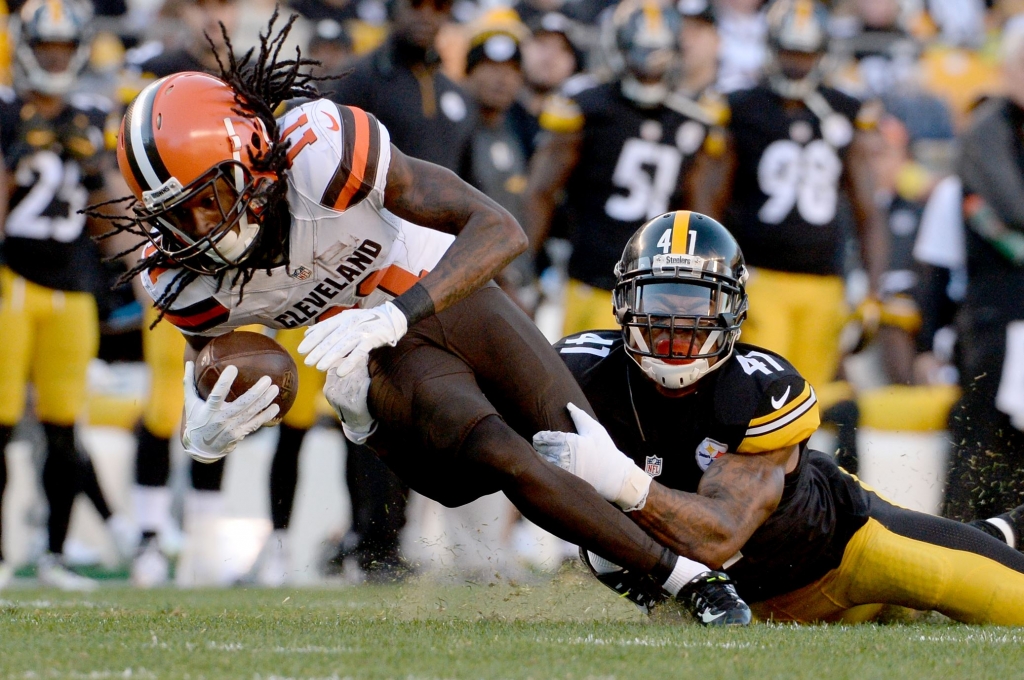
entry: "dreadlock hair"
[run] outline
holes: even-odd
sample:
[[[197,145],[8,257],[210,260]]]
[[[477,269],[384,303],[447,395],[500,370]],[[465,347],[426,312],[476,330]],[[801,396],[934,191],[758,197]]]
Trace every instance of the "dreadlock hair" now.
[[[273,173],[277,181],[265,182],[251,201],[264,206],[260,218],[261,227],[244,266],[215,273],[218,291],[230,275],[230,287],[238,285],[240,298],[244,293],[244,288],[257,271],[288,264],[287,247],[290,218],[287,201],[287,178],[290,166],[287,154],[290,144],[282,139],[274,113],[284,101],[299,98],[317,98],[321,95],[315,83],[334,79],[334,76],[314,76],[308,68],[319,65],[318,61],[302,57],[300,49],[295,47],[295,59],[281,59],[281,52],[298,15],[293,14],[271,38],[280,13],[276,7],[265,32],[259,33],[258,52],[255,46],[237,58],[225,26],[219,24],[227,55],[222,55],[207,34],[207,40],[219,66],[219,77],[235,91],[236,114],[249,117],[256,116],[264,125],[271,140],[279,140],[257,156],[250,154],[249,160],[255,171]],[[151,227],[137,209],[139,201],[132,195],[88,206],[81,212],[90,217],[107,221],[113,228],[96,238],[101,241],[120,233],[130,234],[141,238],[130,247],[108,259],[113,260],[126,256],[151,240]],[[187,268],[181,268],[155,303],[159,313],[151,328],[157,324],[186,287],[201,275]],[[136,276],[148,270],[177,268],[173,257],[156,248],[154,253],[145,256],[118,279],[117,285],[129,283]],[[123,213],[113,214],[102,212],[99,208],[126,203]]]

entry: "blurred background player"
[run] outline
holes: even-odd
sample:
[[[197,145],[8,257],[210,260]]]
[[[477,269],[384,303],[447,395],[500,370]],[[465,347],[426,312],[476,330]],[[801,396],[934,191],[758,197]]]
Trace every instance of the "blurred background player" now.
[[[847,195],[856,224],[872,297],[879,297],[881,274],[887,263],[885,225],[876,207],[869,154],[871,133],[879,111],[822,84],[822,61],[828,45],[827,14],[814,0],[775,0],[768,13],[771,60],[768,75],[755,87],[728,95],[730,140],[720,164],[698,168],[693,182],[699,192],[692,206],[702,212],[720,217],[739,242],[753,270],[747,287],[751,309],[744,331],[744,339],[786,356],[818,391],[834,378],[839,364],[839,334],[846,319],[841,259],[844,245],[843,212]]]
[[[584,69],[585,53],[575,45],[573,38],[576,28],[574,22],[564,15],[556,12],[548,12],[538,16],[529,24],[531,32],[520,46],[523,86],[508,113],[508,120],[519,138],[528,158],[532,157],[542,132],[539,119],[549,97],[557,93],[570,77]]]
[[[679,93],[697,101],[715,85],[719,74],[719,53],[721,42],[715,12],[711,4],[705,0],[682,0],[676,5],[682,17],[680,35],[681,71],[676,88]]]
[[[90,8],[70,2],[33,0],[25,4],[14,24],[14,90],[0,90],[0,138],[7,172],[0,174],[3,182],[3,264],[0,271],[0,457],[26,407],[28,383],[35,388],[35,413],[45,432],[47,452],[42,474],[43,489],[49,505],[48,552],[38,560],[38,577],[42,583],[69,590],[90,590],[96,583],[67,570],[61,562],[73,501],[79,490],[88,493],[104,520],[113,520],[88,457],[78,450],[73,426],[85,405],[86,367],[98,350],[99,331],[96,304],[92,292],[98,283],[99,255],[89,237],[86,218],[77,211],[103,198],[103,173],[109,159],[102,134],[111,105],[100,97],[69,95],[88,59]],[[12,574],[11,566],[0,563],[0,587],[7,584]],[[6,466],[0,458],[0,490],[6,485]],[[128,529],[113,527],[116,539]]]
[[[547,238],[559,199],[564,189],[573,250],[570,258],[564,333],[615,326],[610,295],[614,284],[613,267],[627,239],[645,221],[684,201],[684,181],[706,138],[710,118],[697,103],[673,93],[668,75],[678,56],[680,17],[675,8],[663,8],[654,3],[626,1],[617,6],[611,23],[614,34],[613,63],[619,68],[615,79],[551,101],[539,120],[547,135],[532,160],[527,198],[527,230],[535,253]]]
[[[394,143],[410,155],[458,172],[465,156],[471,134],[477,123],[476,111],[463,89],[442,72],[440,58],[435,48],[438,33],[451,16],[451,0],[396,0],[392,9],[391,34],[381,46],[355,63],[350,74],[331,85],[333,99],[343,105],[355,106],[371,112],[392,132]]]
[[[308,57],[321,63],[315,70],[318,76],[339,76],[344,72],[354,57],[352,38],[344,24],[333,19],[323,19],[315,23],[308,45]]]
[[[512,10],[496,9],[485,14],[470,25],[469,48],[466,59],[465,87],[477,103],[480,119],[472,135],[462,174],[465,179],[511,213],[522,224],[525,220],[526,178],[528,158],[527,152],[512,126],[508,114],[523,86],[520,45],[529,32]],[[498,277],[499,284],[531,317],[538,300],[531,256],[524,252]]]

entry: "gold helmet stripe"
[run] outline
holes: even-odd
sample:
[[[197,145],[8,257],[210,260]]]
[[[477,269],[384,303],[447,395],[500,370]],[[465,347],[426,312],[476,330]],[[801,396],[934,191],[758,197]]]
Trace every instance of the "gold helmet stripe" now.
[[[645,2],[642,7],[646,25],[646,29],[653,34],[661,31],[663,26],[662,21],[662,13],[660,8],[656,2]]]
[[[671,254],[686,254],[691,211],[685,210],[675,212],[672,231]]]

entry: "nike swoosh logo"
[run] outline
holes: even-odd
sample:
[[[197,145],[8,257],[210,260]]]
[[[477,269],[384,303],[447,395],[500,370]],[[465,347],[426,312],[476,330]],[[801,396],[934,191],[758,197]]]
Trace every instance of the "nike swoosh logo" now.
[[[208,436],[204,434],[199,437],[200,443],[205,447],[211,447],[217,438],[218,435]]]
[[[717,620],[722,617],[726,615],[726,612],[722,612],[716,615],[710,615],[710,611],[706,611],[701,614],[702,622],[706,624]]]
[[[331,122],[332,123],[327,126],[329,130],[333,131],[337,131],[340,129],[337,120],[332,116],[328,112],[322,111],[323,114],[328,117]]]
[[[771,398],[771,404],[774,409],[778,409],[781,408],[788,398],[789,394],[790,394],[791,386],[787,386],[785,393],[777,401],[775,398]]]

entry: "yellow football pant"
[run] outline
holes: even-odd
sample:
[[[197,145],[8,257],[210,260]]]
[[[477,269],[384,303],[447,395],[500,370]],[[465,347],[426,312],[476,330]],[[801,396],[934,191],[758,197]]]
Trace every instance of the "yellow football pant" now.
[[[595,288],[574,279],[569,279],[567,287],[565,305],[565,316],[563,324],[563,337],[588,330],[614,330],[620,327],[612,311],[612,295],[611,291]]]
[[[746,289],[750,301],[747,319],[742,328],[741,341],[757,345],[781,354],[793,364],[805,379],[818,389],[834,379],[840,359],[839,337],[848,315],[844,294],[844,283],[841,277],[789,273],[759,268],[752,270]]]
[[[58,425],[72,425],[84,407],[86,396],[86,373],[89,362],[97,355],[99,343],[99,325],[95,300],[90,293],[60,291],[37,285],[19,276],[6,267],[0,267],[0,424],[14,426],[23,415],[28,383],[33,383],[36,395],[36,414],[40,421]]]
[[[978,554],[946,548],[895,534],[873,518],[850,539],[840,565],[815,582],[795,591],[752,605],[752,610],[761,619],[803,622],[844,620],[846,612],[860,605],[893,604],[919,610],[936,610],[960,622],[1024,626],[1024,575]]]
[[[170,439],[177,431],[177,425],[182,413],[184,399],[183,382],[183,359],[186,342],[182,333],[168,321],[161,321],[151,331],[149,327],[157,317],[156,309],[150,306],[145,311],[142,335],[144,359],[150,370],[150,386],[148,398],[143,414],[143,422],[146,429],[156,437]]]

